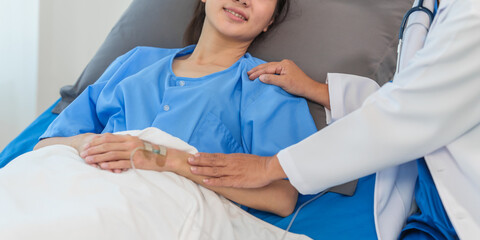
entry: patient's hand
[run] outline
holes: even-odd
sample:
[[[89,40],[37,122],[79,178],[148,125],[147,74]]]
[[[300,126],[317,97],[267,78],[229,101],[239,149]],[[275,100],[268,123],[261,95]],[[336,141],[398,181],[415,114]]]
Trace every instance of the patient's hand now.
[[[119,173],[131,168],[130,156],[135,149],[144,147],[144,141],[135,136],[125,135],[118,135],[107,133],[95,136],[80,154],[88,164],[97,164],[100,168],[114,172]],[[185,169],[180,165],[185,165],[190,154],[174,149],[168,149],[166,157],[142,149],[138,149],[133,156],[133,162],[136,168],[145,170],[166,171],[179,172],[179,169]]]

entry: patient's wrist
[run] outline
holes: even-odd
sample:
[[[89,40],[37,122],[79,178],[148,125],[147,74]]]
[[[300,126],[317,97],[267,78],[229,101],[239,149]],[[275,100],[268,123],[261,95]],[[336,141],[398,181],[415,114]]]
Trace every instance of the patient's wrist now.
[[[183,151],[172,148],[167,148],[167,153],[164,159],[164,171],[169,171],[184,176],[189,173],[190,173],[189,169],[190,169],[189,165],[187,162],[187,160],[190,155],[187,153]]]
[[[74,136],[68,138],[71,138],[70,146],[71,146],[76,149],[80,153],[84,150],[85,146],[91,141],[93,137],[92,135],[96,135],[93,133],[83,133],[85,134],[81,134]]]

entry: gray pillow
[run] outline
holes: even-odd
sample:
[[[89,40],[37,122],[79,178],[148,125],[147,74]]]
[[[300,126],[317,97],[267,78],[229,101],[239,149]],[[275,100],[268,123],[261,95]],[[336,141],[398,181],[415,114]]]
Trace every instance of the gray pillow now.
[[[285,22],[249,49],[253,56],[269,61],[277,61],[287,58],[293,60],[310,76],[318,81],[324,81],[327,72],[336,72],[356,74],[371,78],[382,84],[391,79],[395,68],[397,33],[403,14],[412,6],[413,1],[384,0],[291,0],[292,4],[291,11]],[[113,60],[136,46],[154,46],[168,48],[182,47],[183,32],[189,22],[196,0],[134,0],[113,29],[74,85],[63,87],[60,91],[62,98],[52,112],[59,113],[89,85],[95,82]],[[319,129],[325,126],[325,113],[321,106],[309,103],[310,109]]]

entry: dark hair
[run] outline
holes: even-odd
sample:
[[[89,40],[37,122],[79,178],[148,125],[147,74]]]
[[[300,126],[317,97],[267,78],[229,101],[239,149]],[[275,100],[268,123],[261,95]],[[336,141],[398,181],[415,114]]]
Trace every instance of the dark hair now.
[[[199,1],[194,11],[193,17],[186,29],[183,39],[185,46],[197,43],[201,34],[205,17],[205,3]],[[269,27],[269,32],[277,26],[284,21],[288,13],[290,6],[290,0],[277,0],[276,8],[273,14],[272,19],[274,19],[273,23]],[[254,41],[265,35],[262,31],[255,39]]]

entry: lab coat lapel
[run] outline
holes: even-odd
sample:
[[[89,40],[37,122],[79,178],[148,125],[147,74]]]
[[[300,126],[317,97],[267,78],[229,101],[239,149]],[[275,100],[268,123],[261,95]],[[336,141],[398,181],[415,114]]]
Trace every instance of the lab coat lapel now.
[[[407,218],[415,207],[412,207],[414,190],[416,181],[418,174],[417,166],[415,160],[407,163],[377,172],[375,185],[374,208],[374,215],[377,234],[379,239],[397,239],[402,228]],[[424,12],[413,12],[405,28],[403,43],[403,48],[399,50],[400,57],[397,63],[398,65],[397,71],[399,72],[406,67],[417,51],[423,47],[430,25],[430,19]],[[434,0],[425,0],[423,6],[434,12]],[[415,0],[413,7],[418,5],[418,0]]]

